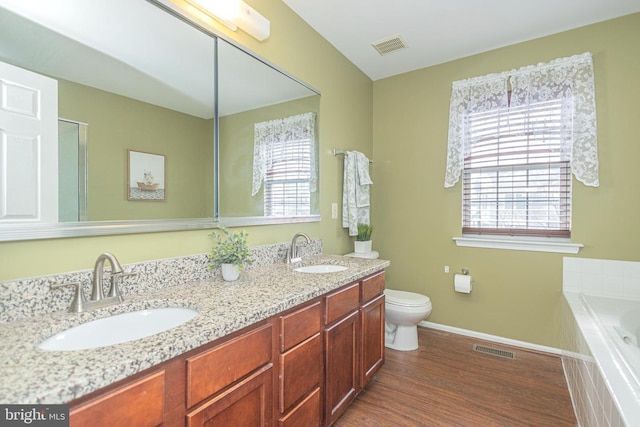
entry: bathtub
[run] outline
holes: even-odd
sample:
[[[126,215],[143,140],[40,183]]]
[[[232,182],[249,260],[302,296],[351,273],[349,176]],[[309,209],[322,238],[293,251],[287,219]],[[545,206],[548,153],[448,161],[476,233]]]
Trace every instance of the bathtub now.
[[[640,301],[565,292],[564,295],[569,309],[565,314],[563,322],[563,365],[579,422],[582,427],[601,426],[640,426],[640,350],[638,346],[640,337]],[[567,331],[573,326],[575,331]]]

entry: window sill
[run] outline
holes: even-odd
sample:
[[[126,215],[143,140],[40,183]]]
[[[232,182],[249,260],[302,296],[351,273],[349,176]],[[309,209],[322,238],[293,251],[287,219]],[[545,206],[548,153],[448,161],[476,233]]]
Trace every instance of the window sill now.
[[[461,237],[452,237],[458,247],[470,247],[499,249],[529,251],[576,254],[584,245],[575,243],[562,239],[540,238],[530,238],[486,237],[470,237],[465,236]]]

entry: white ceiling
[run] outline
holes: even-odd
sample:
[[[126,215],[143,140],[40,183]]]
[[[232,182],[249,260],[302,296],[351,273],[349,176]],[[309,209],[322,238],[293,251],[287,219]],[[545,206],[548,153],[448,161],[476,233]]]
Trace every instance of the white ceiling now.
[[[283,0],[288,6],[374,81],[379,79],[438,64],[475,54],[640,11],[640,0],[388,0]],[[370,44],[397,34],[403,38],[409,47],[381,56]]]

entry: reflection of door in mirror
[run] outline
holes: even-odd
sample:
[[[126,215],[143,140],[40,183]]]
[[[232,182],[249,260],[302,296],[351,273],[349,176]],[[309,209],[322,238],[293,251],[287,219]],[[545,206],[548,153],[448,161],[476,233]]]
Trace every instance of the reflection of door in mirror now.
[[[204,218],[213,216],[213,134],[215,87],[215,39],[147,2],[120,0],[88,3],[79,9],[75,0],[56,1],[57,14],[43,7],[37,0],[1,2],[0,10],[0,60],[53,79],[58,88],[57,117],[91,124],[91,145],[87,152],[86,208],[85,215],[77,205],[83,194],[72,196],[70,182],[77,183],[74,159],[65,159],[63,185],[56,200],[62,204],[46,222],[108,221]],[[127,149],[159,153],[167,157],[171,196],[160,203],[132,202],[127,200]],[[51,157],[45,156],[42,163],[48,165]],[[52,140],[48,138],[42,141],[47,147]]]
[[[87,124],[61,118],[58,122],[58,194],[59,222],[66,222],[87,221],[87,216],[87,156]]]
[[[41,223],[56,222],[58,213],[57,180],[57,106],[58,88],[55,80],[0,61],[0,92],[2,100],[0,109],[0,223]]]

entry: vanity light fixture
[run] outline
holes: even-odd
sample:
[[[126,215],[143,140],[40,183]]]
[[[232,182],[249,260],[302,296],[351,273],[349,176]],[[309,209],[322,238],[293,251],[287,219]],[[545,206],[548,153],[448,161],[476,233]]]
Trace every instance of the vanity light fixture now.
[[[270,21],[242,0],[186,0],[195,6],[232,30],[236,31],[238,27],[261,42],[270,36]]]

